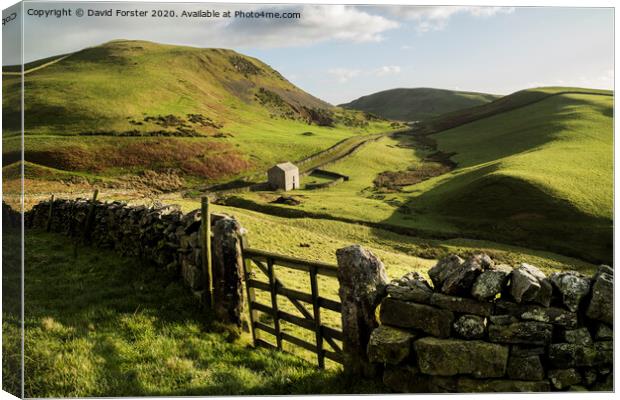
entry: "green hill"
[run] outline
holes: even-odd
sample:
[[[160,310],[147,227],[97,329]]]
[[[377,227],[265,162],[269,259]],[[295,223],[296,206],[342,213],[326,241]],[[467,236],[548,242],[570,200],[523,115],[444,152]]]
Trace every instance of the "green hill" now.
[[[409,134],[401,134],[372,143],[351,157],[329,166],[329,170],[350,176],[350,180],[327,190],[298,190],[302,204],[295,207],[265,203],[264,196],[244,194],[245,203],[231,199],[230,205],[251,207],[282,215],[294,212],[326,216],[350,222],[357,221],[418,236],[484,239],[555,252],[593,262],[610,262],[612,257],[613,207],[613,93],[608,91],[572,88],[540,88],[518,92],[485,105],[453,113],[421,123]]]
[[[428,137],[436,140],[438,149],[445,153],[455,153],[451,158],[458,166],[452,172],[407,188],[413,195],[410,204],[413,209],[438,215],[470,230],[540,246],[560,248],[567,254],[576,254],[589,259],[610,262],[612,252],[613,210],[613,93],[609,91],[569,88],[544,88],[518,92],[489,104],[441,118],[431,122],[439,132]],[[447,127],[455,124],[453,129],[442,130],[438,127]]]
[[[349,103],[343,104],[342,107],[369,112],[387,119],[406,121],[418,121],[436,117],[442,114],[491,102],[499,97],[495,95],[480,93],[427,88],[399,88],[379,92],[359,98]]]
[[[276,71],[261,61],[226,49],[205,49],[157,44],[152,42],[119,40],[66,55],[34,62],[25,67],[25,108],[26,160],[57,169],[113,176],[124,173],[135,173],[145,169],[160,170],[173,167],[185,176],[216,181],[263,168],[276,161],[296,160],[312,154],[351,136],[389,129],[389,123],[364,114],[335,107],[297,88]],[[5,165],[19,158],[20,109],[19,104],[20,75],[9,66],[3,69],[3,137],[5,141]]]

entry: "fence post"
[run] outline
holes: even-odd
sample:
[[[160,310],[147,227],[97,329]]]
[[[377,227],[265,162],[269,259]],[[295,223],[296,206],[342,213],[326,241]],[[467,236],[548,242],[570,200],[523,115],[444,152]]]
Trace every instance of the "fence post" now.
[[[343,355],[344,372],[351,376],[374,377],[378,372],[368,360],[367,353],[367,347],[371,332],[378,326],[375,310],[385,295],[385,290],[388,280],[383,263],[372,253],[358,245],[354,245],[337,250],[339,291],[342,307]]]
[[[221,321],[241,328],[243,320],[243,259],[241,247],[241,240],[244,232],[240,224],[234,219],[227,217],[217,221],[214,227],[214,244],[212,277],[213,289],[213,306],[216,317]]]
[[[258,318],[257,312],[252,308],[252,304],[255,300],[254,289],[250,287],[248,282],[252,279],[253,274],[252,267],[252,262],[250,259],[246,259],[243,254],[245,249],[250,247],[247,239],[247,235],[243,234],[241,237],[241,245],[244,280],[246,289],[248,312],[248,329],[251,334],[253,346],[256,346],[257,335],[253,324]]]
[[[54,196],[53,193],[51,196],[49,210],[48,215],[48,219],[46,227],[46,231],[49,232],[51,229],[52,220],[53,216]]]
[[[90,236],[90,231],[92,227],[93,222],[94,222],[96,202],[98,194],[98,189],[95,189],[85,223],[82,240],[85,242]]]
[[[206,299],[207,307],[212,308],[214,300],[213,297],[213,281],[212,260],[211,237],[211,222],[209,202],[209,197],[201,197],[201,228],[200,235],[202,251],[201,250],[203,272],[205,288],[207,292]]]

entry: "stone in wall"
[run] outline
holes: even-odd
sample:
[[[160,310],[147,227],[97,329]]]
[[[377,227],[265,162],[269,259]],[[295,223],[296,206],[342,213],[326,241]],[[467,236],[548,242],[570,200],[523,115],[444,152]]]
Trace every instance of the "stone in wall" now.
[[[602,266],[597,273],[592,289],[592,297],[588,307],[586,315],[590,318],[596,320],[601,321],[610,325],[613,325],[613,274],[609,273],[610,268],[606,266]]]
[[[597,382],[598,376],[597,372],[594,369],[590,368],[585,368],[583,371],[583,383],[587,386],[591,386]]]
[[[482,302],[472,299],[454,296],[450,296],[439,293],[435,293],[431,296],[430,303],[437,307],[455,312],[473,314],[487,317],[490,316],[493,308],[493,304],[488,302]]]
[[[527,355],[523,356],[511,354],[508,362],[507,371],[507,377],[511,379],[529,381],[537,381],[545,379],[545,372],[539,355]]]
[[[522,263],[515,269],[511,272],[511,282],[510,293],[517,303],[534,302],[542,305],[546,307],[550,305],[552,293],[552,286],[549,280],[539,269],[526,263]]]
[[[417,272],[410,272],[399,279],[393,280],[387,287],[387,292],[390,297],[397,299],[408,301],[413,301],[423,303],[429,303],[431,295],[433,294],[433,290],[427,281]]]
[[[595,366],[613,363],[613,342],[607,341],[605,342],[595,342],[594,345],[586,345],[567,343],[556,343],[549,346],[548,358],[551,365],[557,368],[568,367],[580,367]]]
[[[511,347],[511,356],[520,357],[525,357],[535,355],[543,356],[546,352],[546,348],[544,346],[536,345],[532,345],[513,344]]]
[[[603,323],[599,323],[596,328],[595,339],[598,341],[613,340],[613,332],[612,328],[607,325]]]
[[[431,375],[450,376],[461,374],[470,374],[478,378],[500,377],[505,375],[508,356],[508,347],[496,344],[487,343],[482,341],[472,341],[453,339],[442,339],[431,337],[426,337],[413,342],[420,372]]]
[[[181,271],[184,283],[193,290],[200,290],[204,288],[204,277],[201,269],[198,268],[195,264],[188,260],[183,259],[181,266]]]
[[[582,300],[590,291],[590,279],[585,276],[574,271],[563,272],[553,273],[550,277],[550,279],[553,284],[562,295],[563,304],[572,312],[577,312]]]
[[[373,330],[368,343],[368,357],[371,362],[375,362],[391,364],[398,364],[407,358],[410,353],[412,341],[415,335],[406,331],[385,325],[382,325]]]
[[[519,319],[512,315],[506,314],[502,314],[500,315],[491,315],[489,318],[490,323],[496,325],[509,325],[513,323],[519,322]]]
[[[536,305],[526,304],[519,304],[501,300],[496,303],[496,312],[498,313],[511,315],[523,320],[546,322],[562,326],[568,328],[572,328],[576,326],[578,322],[577,314],[570,312],[570,311],[555,307],[544,307]]]
[[[482,254],[478,254],[468,258],[465,262],[460,265],[446,277],[441,289],[443,293],[451,295],[457,295],[468,296],[476,279],[483,271],[493,266],[493,261],[486,255]]]
[[[402,328],[409,328],[416,329],[431,335],[439,337],[446,337],[450,336],[451,326],[454,319],[454,315],[451,311],[439,309],[428,305],[418,304],[394,299],[388,297],[382,301],[380,312],[380,320],[384,324]]]
[[[453,328],[457,336],[461,338],[468,339],[480,339],[485,336],[486,328],[486,318],[476,315],[466,314],[459,317],[453,324]]]
[[[434,289],[435,287],[437,291],[441,288],[445,280],[462,265],[464,261],[459,256],[455,255],[450,255],[445,257],[438,261],[438,263],[427,272],[433,283]]]
[[[483,272],[476,278],[472,288],[471,295],[475,298],[482,301],[494,299],[497,295],[501,293],[507,282],[512,269],[510,266],[502,264],[494,266],[493,268]]]
[[[491,342],[513,344],[525,344],[542,345],[547,344],[551,341],[552,335],[552,325],[548,323],[530,321],[525,322],[518,322],[507,325],[490,325],[488,329],[489,339]]]
[[[590,345],[593,343],[592,337],[588,329],[584,327],[583,328],[563,330],[561,333],[563,341],[569,343],[575,344]]]
[[[556,389],[564,389],[570,386],[579,384],[583,381],[579,372],[573,368],[567,369],[557,369],[548,371],[548,376],[551,383]]]

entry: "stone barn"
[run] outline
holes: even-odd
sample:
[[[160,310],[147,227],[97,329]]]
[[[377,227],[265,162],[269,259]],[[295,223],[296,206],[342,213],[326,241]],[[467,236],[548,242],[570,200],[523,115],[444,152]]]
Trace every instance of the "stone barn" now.
[[[270,186],[274,189],[279,189],[287,191],[300,188],[299,170],[297,166],[289,162],[281,163],[274,166],[268,170],[268,181]]]

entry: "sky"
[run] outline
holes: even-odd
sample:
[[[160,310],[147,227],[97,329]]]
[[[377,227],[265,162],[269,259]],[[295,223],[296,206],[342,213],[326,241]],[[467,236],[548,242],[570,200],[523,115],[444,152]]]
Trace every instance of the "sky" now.
[[[428,87],[504,94],[535,86],[572,86],[612,89],[614,82],[614,17],[612,8],[417,6],[274,5],[123,3],[89,3],[27,2],[24,6],[24,58],[26,62],[82,49],[116,39],[137,39],[190,46],[229,48],[260,59],[279,71],[290,81],[310,93],[333,104],[339,104],[379,91],[399,87]],[[85,10],[124,9],[191,11],[206,10],[301,12],[300,19],[187,18],[77,17],[74,12],[78,7]],[[3,26],[3,65],[19,63],[19,21]],[[28,9],[42,11],[62,8],[71,9],[73,15],[60,18],[28,15]],[[4,18],[12,10],[4,10]]]

